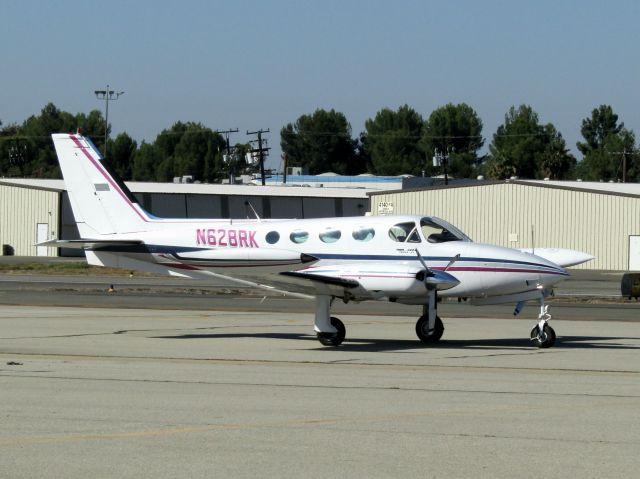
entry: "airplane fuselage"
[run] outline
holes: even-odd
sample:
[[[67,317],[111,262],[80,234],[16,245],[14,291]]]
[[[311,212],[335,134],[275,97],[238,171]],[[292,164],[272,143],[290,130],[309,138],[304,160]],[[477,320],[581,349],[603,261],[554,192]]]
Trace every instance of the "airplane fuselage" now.
[[[276,268],[281,266],[283,270],[299,269],[311,274],[327,275],[356,280],[369,291],[378,292],[379,298],[403,299],[424,296],[424,284],[415,275],[422,268],[416,249],[431,269],[442,272],[445,268],[459,280],[459,284],[440,292],[441,296],[483,297],[549,288],[568,275],[564,269],[540,257],[513,249],[473,242],[449,224],[436,218],[413,216],[368,216],[324,219],[284,220],[196,220],[148,219],[148,231],[116,235],[118,239],[141,240],[144,244],[135,247],[109,246],[96,249],[98,253],[116,252],[135,260],[164,266],[173,274],[202,277],[221,268]],[[450,234],[436,241],[426,235],[435,225]],[[457,254],[457,259],[446,268]]]

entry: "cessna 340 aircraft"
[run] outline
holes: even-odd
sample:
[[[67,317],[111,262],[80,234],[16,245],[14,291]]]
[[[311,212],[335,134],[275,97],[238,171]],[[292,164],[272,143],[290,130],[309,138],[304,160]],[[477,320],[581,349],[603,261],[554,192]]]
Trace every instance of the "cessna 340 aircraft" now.
[[[423,314],[416,323],[416,334],[424,343],[436,343],[445,330],[437,312],[438,296],[467,298],[476,304],[514,303],[517,315],[527,300],[540,301],[540,314],[530,336],[534,345],[544,348],[554,345],[556,334],[548,324],[550,317],[545,300],[555,284],[569,276],[564,267],[591,260],[592,256],[578,251],[558,249],[536,249],[534,254],[504,247],[475,243],[456,227],[439,218],[427,216],[377,216],[293,220],[161,219],[146,212],[89,140],[79,134],[53,134],[53,140],[80,235],[79,240],[51,240],[39,245],[84,249],[89,264],[202,279],[221,277],[245,284],[307,298],[315,297],[315,330],[322,345],[339,346],[345,338],[345,325],[329,313],[334,298],[350,301],[379,300],[423,306]],[[280,272],[261,282],[221,274],[231,268],[249,275],[258,267],[276,268]]]

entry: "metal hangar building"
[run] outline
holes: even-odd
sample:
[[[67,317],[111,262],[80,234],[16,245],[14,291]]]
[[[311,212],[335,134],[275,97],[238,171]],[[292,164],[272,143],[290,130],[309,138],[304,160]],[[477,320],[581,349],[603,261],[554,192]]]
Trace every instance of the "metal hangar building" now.
[[[374,192],[369,194],[372,214],[417,214],[441,217],[457,226],[475,241],[515,248],[552,247],[577,249],[591,254],[597,258],[575,268],[640,272],[640,184],[557,181],[510,180],[505,182],[479,181],[469,184],[432,187],[418,189]]]
[[[127,182],[127,185],[143,207],[155,216],[173,218],[207,218],[240,219],[255,217],[253,210],[262,218],[308,218],[365,215],[369,210],[368,188],[333,188],[327,187],[228,185],[213,184],[151,183]],[[79,237],[63,180],[19,179],[0,179],[0,242],[2,255],[35,256],[76,256],[83,253],[79,250],[61,249],[59,254],[56,248],[36,247],[37,243],[55,238],[64,239],[75,239]]]

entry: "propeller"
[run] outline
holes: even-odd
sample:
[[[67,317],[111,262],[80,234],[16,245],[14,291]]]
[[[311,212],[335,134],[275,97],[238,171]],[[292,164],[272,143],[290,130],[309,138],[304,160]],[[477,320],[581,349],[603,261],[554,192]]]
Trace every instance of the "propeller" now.
[[[430,291],[436,289],[440,289],[442,290],[451,288],[459,284],[461,282],[452,275],[445,271],[461,258],[459,253],[451,259],[443,271],[432,270],[427,264],[417,248],[416,247],[415,251],[418,258],[424,269],[423,276],[422,278],[419,272],[416,276],[417,279],[423,281],[427,290]]]
[[[433,272],[428,266],[424,260],[418,249],[416,247],[415,251],[417,256],[425,271],[424,272],[424,280],[425,286],[428,290],[429,289],[429,285],[427,281],[427,278],[435,276]]]

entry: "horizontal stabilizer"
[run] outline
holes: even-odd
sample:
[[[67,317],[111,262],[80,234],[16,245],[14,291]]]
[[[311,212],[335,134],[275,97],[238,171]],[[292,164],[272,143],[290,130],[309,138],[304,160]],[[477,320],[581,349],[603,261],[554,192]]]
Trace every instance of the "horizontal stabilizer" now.
[[[37,246],[41,246],[76,249],[99,249],[100,247],[115,246],[135,246],[145,244],[140,240],[114,240],[92,239],[78,239],[74,240],[50,240],[34,245]]]

